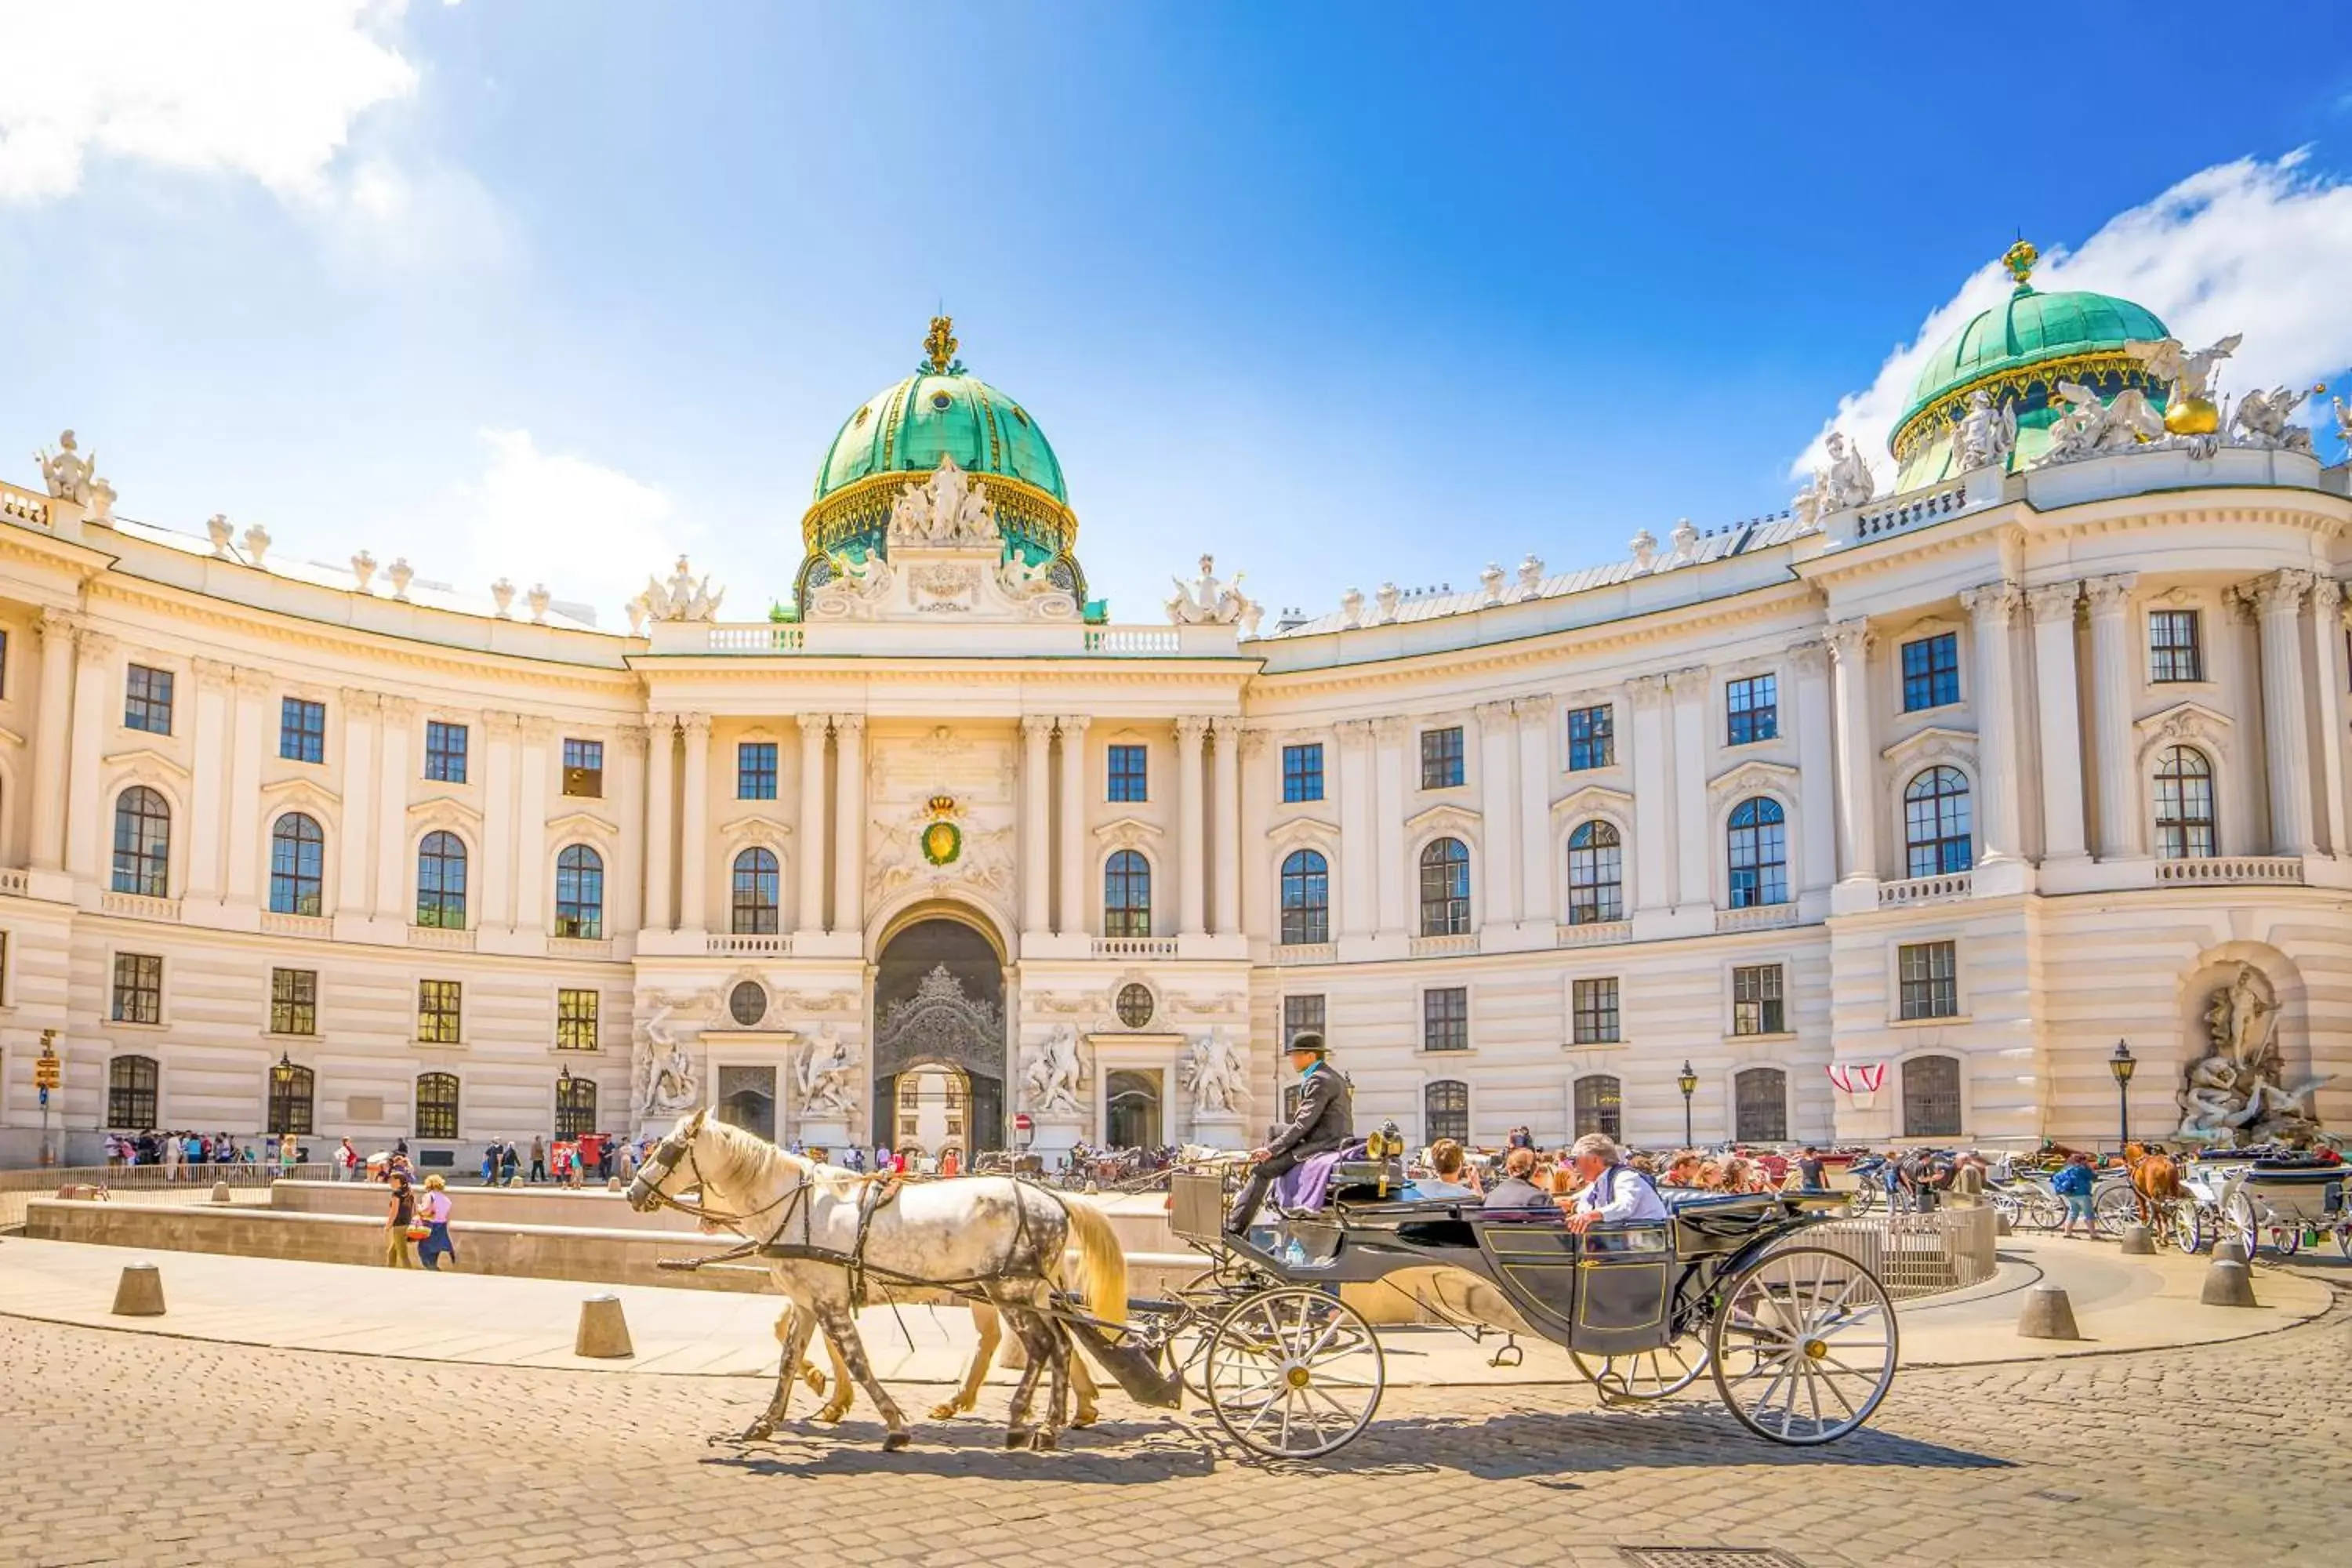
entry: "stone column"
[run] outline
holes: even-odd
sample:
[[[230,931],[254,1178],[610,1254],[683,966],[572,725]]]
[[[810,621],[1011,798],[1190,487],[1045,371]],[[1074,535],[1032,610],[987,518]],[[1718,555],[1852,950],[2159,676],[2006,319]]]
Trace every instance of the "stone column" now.
[[[1404,748],[1412,727],[1402,718],[1391,716],[1374,721],[1376,796],[1374,825],[1379,931],[1383,935],[1412,935],[1419,931],[1410,905],[1409,880],[1418,870],[1406,865],[1404,822],[1408,805]]]
[[[1876,828],[1881,804],[1876,781],[1877,749],[1874,743],[1868,668],[1873,635],[1865,617],[1839,622],[1829,629],[1828,642],[1834,662],[1834,700],[1838,758],[1841,882],[1860,884],[1875,881],[1879,872]]]
[[[657,711],[650,716],[646,830],[645,930],[664,933],[675,930],[672,912],[671,879],[676,817],[675,739],[676,715]]]
[[[72,729],[67,782],[68,810],[66,830],[66,870],[78,881],[110,888],[102,865],[111,805],[100,797],[100,763],[103,741],[110,725],[109,708],[120,700],[111,676],[116,642],[110,636],[83,627],[77,633],[72,705]]]
[[[643,725],[625,724],[616,731],[618,764],[611,809],[623,826],[618,837],[617,881],[608,889],[608,928],[614,935],[633,935],[640,929],[644,904],[629,899],[625,889],[645,888],[646,847],[646,761],[650,731]]]
[[[2082,591],[2079,582],[2071,581],[2035,587],[2028,595],[2033,627],[2036,705],[2043,814],[2042,853],[2045,860],[2080,860],[2086,853],[2081,729],[2074,637],[2075,609]]]
[[[796,928],[801,933],[814,935],[824,930],[825,804],[825,749],[830,716],[823,713],[797,714],[800,737],[798,820],[796,830]]]
[[[232,745],[232,781],[227,805],[226,903],[256,907],[261,866],[259,839],[261,809],[260,781],[265,748],[272,744],[267,705],[274,684],[268,672],[241,668],[235,677],[235,711]]]
[[[1707,698],[1712,673],[1702,666],[1674,671],[1666,679],[1673,703],[1673,752],[1676,905],[1682,909],[1706,909],[1714,904],[1711,872],[1717,852],[1707,813],[1706,765],[1710,752],[1706,737]]]
[[[685,714],[681,721],[684,752],[680,807],[681,825],[677,865],[679,893],[678,931],[697,933],[705,930],[709,920],[707,891],[711,849],[708,826],[710,803],[709,769],[711,718],[706,713]]]
[[[342,719],[340,760],[343,787],[337,838],[337,896],[330,913],[362,920],[371,907],[369,882],[372,807],[376,782],[376,741],[383,702],[380,690],[346,687],[340,694]],[[204,760],[202,705],[199,701],[199,795],[201,799]],[[207,823],[217,822],[217,815],[205,816],[200,808],[199,816]]]
[[[2259,616],[2264,740],[2269,788],[2272,854],[2299,857],[2314,853],[2309,727],[2304,683],[2301,608],[2314,578],[2305,571],[2279,571],[2257,579],[2250,587]]]
[[[1522,908],[1516,849],[1519,826],[1516,809],[1517,768],[1515,711],[1509,700],[1479,704],[1475,708],[1479,751],[1479,789],[1481,804],[1480,879],[1483,885],[1483,922],[1488,926],[1517,925]]]
[[[1833,742],[1835,716],[1830,698],[1829,648],[1825,641],[1811,640],[1793,646],[1789,656],[1796,676],[1794,729],[1799,762],[1799,893],[1824,891],[1836,881],[1836,826]]]
[[[1633,910],[1664,910],[1674,902],[1675,886],[1671,858],[1674,816],[1664,675],[1651,674],[1634,678],[1628,685],[1633,716],[1630,738],[1635,818],[1633,862]]]
[[[1519,917],[1523,924],[1539,929],[1552,927],[1557,921],[1556,884],[1551,848],[1550,791],[1554,770],[1551,734],[1552,699],[1545,693],[1517,698],[1512,706],[1517,728],[1518,779],[1517,791],[1518,882]]]
[[[863,900],[866,870],[863,847],[866,808],[864,750],[865,714],[842,714],[834,716],[836,752],[835,896],[832,929],[836,931],[862,932],[864,920]]]
[[[230,768],[231,699],[235,671],[233,665],[200,657],[193,661],[194,696],[193,733],[194,765],[185,896],[187,902],[218,905],[223,889],[223,856],[227,826],[226,806]],[[345,834],[347,855],[353,843],[364,847],[366,834]],[[346,820],[352,819],[347,784]],[[380,704],[380,698],[370,693],[369,702]],[[363,891],[364,877],[357,884]]]
[[[1022,717],[1023,764],[1020,787],[1023,931],[1027,935],[1043,934],[1051,929],[1050,840],[1050,753],[1054,720],[1050,716],[1028,715]]]
[[[1973,824],[1979,864],[2021,858],[2016,719],[2020,690],[2015,679],[2011,628],[2022,595],[2015,583],[2000,581],[1965,590],[1958,597],[1973,619],[1976,687],[1972,701],[1978,727],[1979,808]]]
[[[2331,577],[2318,576],[2313,584],[2315,672],[2317,683],[2321,781],[2326,793],[2322,820],[2326,832],[2326,852],[2340,858],[2352,854],[2347,839],[2345,690],[2343,585]]]
[[[2119,574],[2084,581],[2091,628],[2094,710],[2092,742],[2097,785],[2098,859],[2129,858],[2141,854],[2139,794],[2135,783],[2132,705],[2136,684],[2133,641],[2129,623],[2130,595],[2137,584],[2137,574]]]
[[[521,721],[519,738],[518,799],[515,821],[515,896],[511,913],[512,928],[520,932],[543,934],[549,927],[551,911],[546,893],[548,865],[547,824],[549,814],[548,775],[553,721],[540,715],[525,715]]]
[[[1241,931],[1240,769],[1241,728],[1238,714],[1217,718],[1213,731],[1213,818],[1209,857],[1213,889],[1214,931],[1221,936],[1236,935]]]
[[[1204,934],[1205,808],[1202,749],[1209,721],[1197,716],[1182,716],[1173,721],[1178,757],[1176,877],[1178,890],[1178,933],[1183,937]]]
[[[478,907],[475,923],[479,930],[510,930],[513,925],[517,752],[521,716],[507,711],[486,711],[482,717],[488,740],[483,787],[484,821],[479,864],[467,889]]]
[[[1267,892],[1270,871],[1266,852],[1266,837],[1271,800],[1272,774],[1260,763],[1267,744],[1265,731],[1253,727],[1237,731],[1238,760],[1244,772],[1241,785],[1241,823],[1234,850],[1241,909],[1237,931],[1260,935],[1269,940],[1278,934],[1278,926],[1265,923],[1273,918]]]
[[[1339,868],[1339,935],[1368,939],[1376,926],[1375,808],[1371,760],[1372,727],[1369,720],[1349,720],[1338,722],[1340,858]]]
[[[417,713],[415,700],[387,695],[382,701],[380,731],[382,759],[378,773],[375,845],[376,874],[373,905],[377,921],[404,925],[412,923],[414,915],[414,875],[406,816],[412,774],[411,759]]]
[[[1087,866],[1086,820],[1090,801],[1087,779],[1087,748],[1085,736],[1091,719],[1085,715],[1064,715],[1058,719],[1058,863],[1059,883],[1055,930],[1063,936],[1081,936],[1088,933],[1090,900],[1087,897]]]
[[[68,773],[71,710],[74,700],[75,637],[80,624],[79,617],[62,610],[44,610],[37,624],[41,654],[35,742],[30,767],[33,807],[29,863],[36,870],[57,871],[62,868]]]

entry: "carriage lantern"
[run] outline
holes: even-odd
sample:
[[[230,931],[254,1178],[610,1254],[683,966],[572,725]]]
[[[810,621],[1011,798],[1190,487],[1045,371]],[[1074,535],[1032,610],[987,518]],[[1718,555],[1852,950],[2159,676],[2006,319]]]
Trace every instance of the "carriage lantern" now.
[[[281,1091],[289,1088],[297,1069],[290,1060],[290,1056],[281,1050],[281,1060],[271,1068],[272,1078]]]
[[[2121,1143],[2126,1147],[2129,1142],[2128,1121],[2128,1087],[2137,1067],[2137,1061],[2125,1040],[2119,1039],[2108,1064],[2118,1088],[2119,1097],[2119,1131]]]
[[[1695,1144],[1692,1117],[1693,1099],[1698,1084],[1698,1078],[1687,1058],[1683,1065],[1677,1079],[1678,1086],[1685,1100],[1685,1134],[1684,1145],[1687,1149]]]

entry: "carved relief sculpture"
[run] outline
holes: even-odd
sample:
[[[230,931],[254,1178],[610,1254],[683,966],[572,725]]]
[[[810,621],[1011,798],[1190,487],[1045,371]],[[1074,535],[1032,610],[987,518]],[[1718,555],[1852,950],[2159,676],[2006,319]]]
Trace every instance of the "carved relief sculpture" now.
[[[1078,1114],[1080,1108],[1078,1094],[1085,1075],[1076,1028],[1065,1023],[1050,1027],[1044,1037],[1024,1046],[1021,1079],[1023,1106],[1034,1112],[1051,1115]]]
[[[2308,1077],[2290,1086],[2283,1079],[2283,1058],[2276,1043],[2279,1005],[2268,980],[2253,965],[2241,963],[2233,981],[2212,991],[2203,1017],[2210,1052],[2188,1068],[2177,1100],[2184,1113],[2177,1133],[2181,1138],[2240,1147],[2271,1143],[2306,1148],[2321,1130],[2311,1098],[2333,1075]]]
[[[640,1116],[651,1117],[681,1112],[699,1102],[699,1086],[694,1059],[677,1032],[667,1026],[674,1007],[665,1001],[639,1026],[639,1040],[632,1058],[636,1089],[635,1100]]]
[[[803,1118],[828,1120],[851,1120],[856,1115],[858,1058],[855,1048],[843,1037],[837,1025],[827,1022],[802,1049],[796,1066],[794,1082]]]
[[[1221,1027],[1191,1038],[1181,1070],[1183,1082],[1192,1094],[1195,1117],[1238,1115],[1244,1110],[1247,1099],[1246,1067],[1241,1053]]]

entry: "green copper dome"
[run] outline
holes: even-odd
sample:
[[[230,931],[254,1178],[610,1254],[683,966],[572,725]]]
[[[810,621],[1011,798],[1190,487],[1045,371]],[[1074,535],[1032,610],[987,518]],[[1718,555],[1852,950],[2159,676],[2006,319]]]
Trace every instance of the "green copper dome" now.
[[[929,357],[917,374],[876,395],[849,415],[820,465],[812,500],[820,501],[842,489],[878,474],[929,475],[946,455],[970,474],[1015,479],[1066,506],[1068,498],[1060,464],[1041,429],[1020,404],[969,373],[952,357],[956,343],[945,317],[936,319],[926,344]]]

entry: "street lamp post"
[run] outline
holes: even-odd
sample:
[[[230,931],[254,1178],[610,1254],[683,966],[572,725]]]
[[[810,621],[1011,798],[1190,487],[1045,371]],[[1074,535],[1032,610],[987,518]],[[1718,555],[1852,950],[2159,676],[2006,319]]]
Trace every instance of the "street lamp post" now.
[[[47,1028],[42,1031],[40,1055],[36,1064],[36,1079],[42,1118],[40,1163],[45,1169],[58,1164],[58,1152],[51,1129],[51,1092],[61,1085],[61,1066],[54,1048],[55,1028]]]
[[[2128,1121],[2128,1087],[2137,1067],[2137,1061],[2125,1040],[2119,1039],[2107,1065],[2118,1087],[2119,1100],[2119,1127],[2121,1146],[2127,1148],[2130,1142]]]
[[[1695,1146],[1695,1136],[1693,1129],[1693,1100],[1699,1079],[1686,1058],[1678,1076],[1677,1083],[1685,1101],[1685,1134],[1684,1146],[1687,1148]]]

